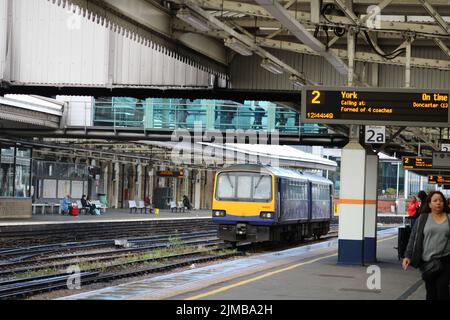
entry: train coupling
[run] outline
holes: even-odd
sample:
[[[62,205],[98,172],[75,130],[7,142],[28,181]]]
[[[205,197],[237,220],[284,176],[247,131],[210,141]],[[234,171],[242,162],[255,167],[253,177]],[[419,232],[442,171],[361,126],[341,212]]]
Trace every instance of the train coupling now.
[[[247,224],[243,223],[238,223],[236,226],[236,234],[239,235],[246,235],[247,231]]]

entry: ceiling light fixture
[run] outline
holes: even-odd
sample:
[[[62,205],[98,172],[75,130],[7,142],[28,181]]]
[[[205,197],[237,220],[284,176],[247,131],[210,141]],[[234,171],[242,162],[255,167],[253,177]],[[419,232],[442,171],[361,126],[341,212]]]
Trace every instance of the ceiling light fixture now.
[[[198,30],[204,32],[210,31],[211,30],[206,21],[202,18],[194,14],[189,10],[185,8],[178,10],[176,17],[185,22],[193,27]]]
[[[226,46],[238,53],[244,56],[251,56],[253,53],[249,47],[247,45],[240,41],[236,39],[231,37],[232,38],[226,38],[224,41],[225,46]]]
[[[283,68],[269,59],[268,58],[264,58],[262,61],[261,66],[262,67],[268,71],[275,74],[282,74],[283,72]]]
[[[301,87],[305,85],[306,85],[305,81],[299,77],[293,74],[289,77],[289,79],[293,84],[294,86]]]

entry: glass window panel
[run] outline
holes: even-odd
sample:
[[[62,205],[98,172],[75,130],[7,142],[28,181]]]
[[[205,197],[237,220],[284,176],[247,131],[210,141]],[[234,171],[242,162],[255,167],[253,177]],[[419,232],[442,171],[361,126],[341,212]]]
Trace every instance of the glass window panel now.
[[[221,173],[219,177],[217,185],[217,195],[219,199],[229,198],[233,198],[234,197],[235,185],[235,177],[236,176],[225,173]]]
[[[29,164],[27,165],[16,165],[15,180],[15,196],[18,197],[29,197],[30,185],[30,166]],[[30,161],[28,158],[28,162]]]
[[[240,198],[251,198],[252,181],[252,177],[250,176],[237,176],[237,196]]]
[[[22,148],[18,147],[16,153],[16,157],[25,158],[31,159],[31,149],[29,148]]]
[[[13,195],[14,170],[13,164],[5,163],[1,163],[0,170],[0,196],[8,197],[12,197]]]
[[[81,199],[81,198],[83,194],[83,181],[72,181],[72,193],[71,195],[73,199]]]
[[[42,197],[45,198],[56,198],[57,196],[56,190],[57,188],[57,180],[51,179],[45,179],[43,180],[42,189]]]
[[[271,198],[271,187],[272,189],[271,180],[271,176],[262,176],[260,177],[255,177],[254,180],[254,199],[265,200],[267,200]]]
[[[59,180],[58,183],[58,198],[64,198],[65,196],[70,194],[70,189],[71,185],[70,180]]]

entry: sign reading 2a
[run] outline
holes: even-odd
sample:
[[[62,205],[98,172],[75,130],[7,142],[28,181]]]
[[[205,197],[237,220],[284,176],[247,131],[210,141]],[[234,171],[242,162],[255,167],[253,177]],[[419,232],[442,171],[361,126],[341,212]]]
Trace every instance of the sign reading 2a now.
[[[378,144],[384,144],[386,139],[385,126],[366,126],[365,129],[365,143]]]

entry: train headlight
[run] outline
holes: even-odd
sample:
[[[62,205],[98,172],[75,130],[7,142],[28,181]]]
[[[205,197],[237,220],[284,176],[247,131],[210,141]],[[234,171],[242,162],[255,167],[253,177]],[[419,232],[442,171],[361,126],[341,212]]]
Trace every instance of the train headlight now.
[[[261,212],[260,215],[261,218],[266,219],[273,219],[274,217],[274,213],[272,212]]]
[[[213,210],[213,217],[225,217],[226,213],[224,210]]]

